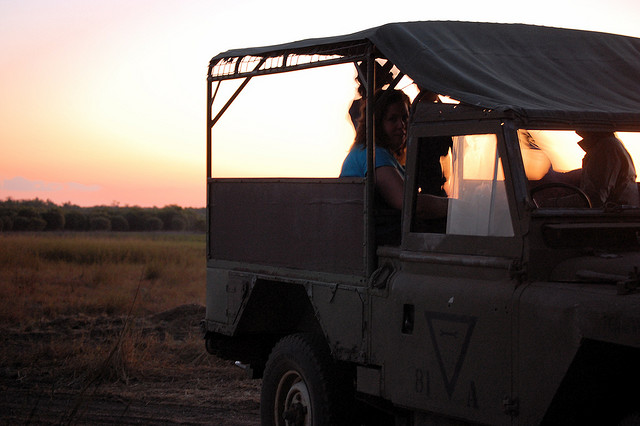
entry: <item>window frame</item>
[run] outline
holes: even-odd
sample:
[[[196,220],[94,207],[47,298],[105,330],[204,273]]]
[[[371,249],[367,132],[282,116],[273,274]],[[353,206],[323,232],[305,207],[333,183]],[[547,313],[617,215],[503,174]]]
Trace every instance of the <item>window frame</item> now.
[[[472,255],[511,257],[516,253],[521,253],[523,240],[520,223],[522,208],[515,199],[521,199],[524,203],[526,195],[516,198],[513,182],[522,180],[517,177],[518,173],[523,173],[521,161],[519,167],[512,168],[513,163],[517,164],[519,160],[519,146],[515,150],[506,148],[508,144],[505,140],[505,135],[514,134],[507,137],[510,144],[516,135],[514,125],[503,120],[488,120],[484,121],[435,123],[431,122],[413,123],[408,136],[407,171],[405,186],[402,231],[402,250],[426,251]],[[418,142],[420,138],[444,136],[461,136],[474,134],[495,134],[497,141],[497,151],[501,159],[505,178],[505,186],[514,235],[510,236],[457,235],[442,233],[428,233],[411,231],[411,225],[414,213],[416,191]]]

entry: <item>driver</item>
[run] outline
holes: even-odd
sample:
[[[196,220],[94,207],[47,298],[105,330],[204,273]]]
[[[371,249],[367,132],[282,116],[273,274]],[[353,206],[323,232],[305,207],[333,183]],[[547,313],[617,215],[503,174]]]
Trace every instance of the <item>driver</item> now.
[[[611,132],[579,131],[575,132],[583,139],[577,143],[585,152],[582,162],[582,170],[580,182],[580,188],[590,197],[593,207],[599,207],[609,203],[620,205],[640,206],[640,200],[636,178],[636,171],[631,157],[621,141]]]

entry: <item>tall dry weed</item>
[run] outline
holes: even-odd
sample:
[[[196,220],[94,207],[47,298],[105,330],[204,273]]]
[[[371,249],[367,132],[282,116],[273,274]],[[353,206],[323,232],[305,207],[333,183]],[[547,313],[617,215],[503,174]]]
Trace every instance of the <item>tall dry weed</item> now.
[[[61,315],[92,314],[124,315],[139,285],[141,296],[134,311],[135,315],[159,312],[181,304],[203,303],[205,288],[205,235],[179,234],[132,234],[126,233],[92,234],[79,233],[39,234],[0,234],[0,323],[24,325]]]

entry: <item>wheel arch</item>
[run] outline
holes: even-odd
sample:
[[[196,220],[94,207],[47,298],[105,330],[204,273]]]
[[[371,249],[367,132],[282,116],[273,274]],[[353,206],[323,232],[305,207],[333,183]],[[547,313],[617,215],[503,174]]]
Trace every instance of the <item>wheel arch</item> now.
[[[636,389],[640,379],[640,349],[596,340],[584,339],[581,345],[558,389],[541,424],[616,424],[625,417],[637,410],[637,401],[631,389]]]
[[[268,357],[275,343],[284,336],[295,333],[311,333],[325,337],[304,285],[273,280],[257,279],[249,294],[245,305],[241,312],[233,336],[228,336],[210,331],[205,335],[206,347],[209,352],[222,358],[237,361],[251,365],[253,377],[257,378],[261,377]]]
[[[283,335],[298,332],[323,333],[304,285],[271,280],[257,279],[248,301],[236,328],[236,335],[262,333]]]

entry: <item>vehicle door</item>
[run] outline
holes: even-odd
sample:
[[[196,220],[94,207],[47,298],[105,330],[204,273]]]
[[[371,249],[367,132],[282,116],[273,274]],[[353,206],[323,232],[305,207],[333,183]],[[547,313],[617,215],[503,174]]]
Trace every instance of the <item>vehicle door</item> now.
[[[518,235],[517,210],[512,196],[511,171],[506,156],[502,123],[495,121],[482,124],[414,125],[410,132],[403,223],[403,241],[400,247],[378,248],[380,267],[390,270],[386,283],[374,282],[371,313],[371,360],[382,365],[382,394],[398,405],[493,424],[511,424],[514,405],[512,400],[512,305],[522,248],[522,237]],[[427,192],[434,193],[443,189],[450,200],[446,220],[425,219],[415,212],[416,199]],[[419,414],[417,424],[427,421],[427,414]]]

